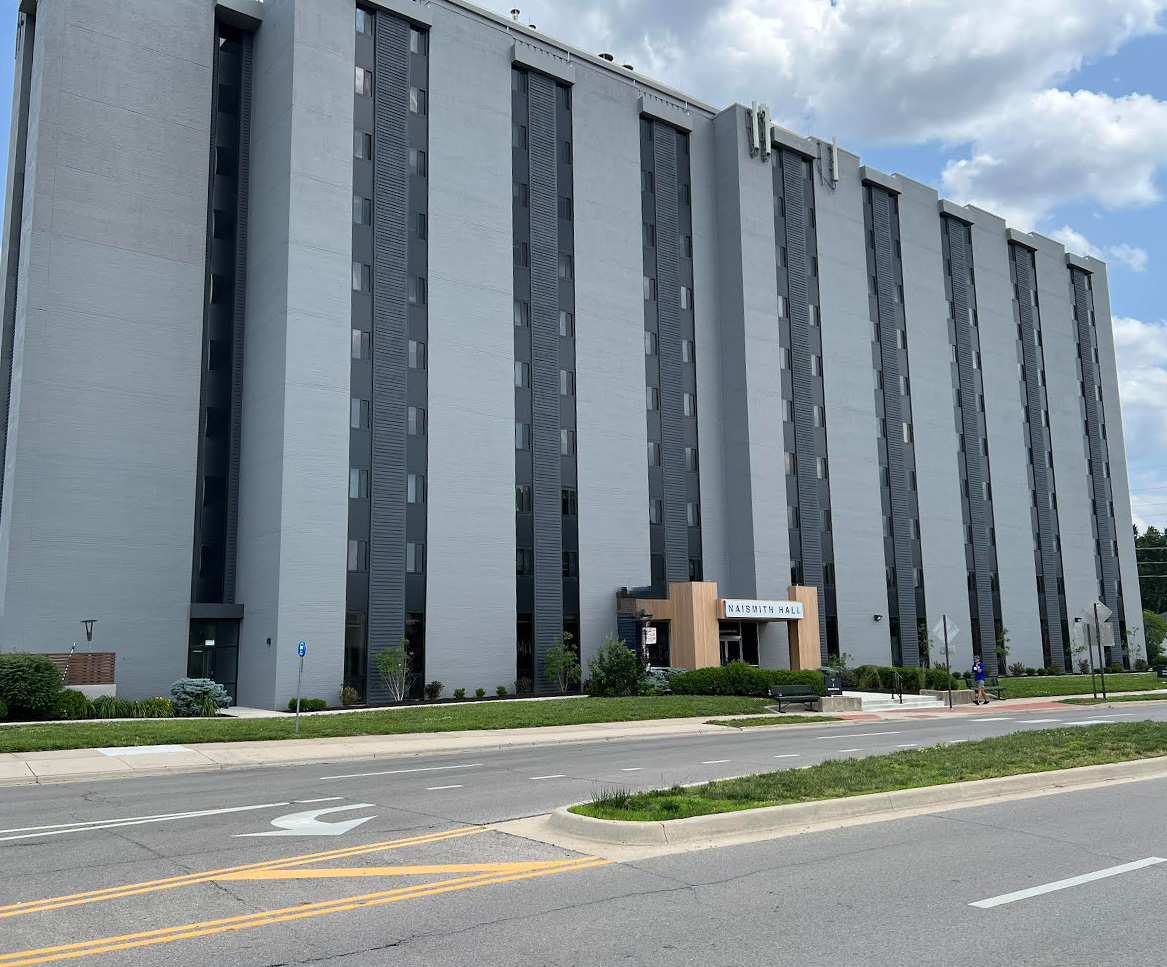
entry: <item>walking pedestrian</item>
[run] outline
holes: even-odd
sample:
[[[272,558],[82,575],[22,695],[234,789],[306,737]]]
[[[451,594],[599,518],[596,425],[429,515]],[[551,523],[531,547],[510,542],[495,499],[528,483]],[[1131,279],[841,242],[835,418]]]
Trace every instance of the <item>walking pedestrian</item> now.
[[[986,672],[981,657],[978,655],[974,657],[972,669],[976,685],[976,694],[974,700],[974,704],[978,705],[983,704],[988,704],[987,694],[985,689],[986,681]]]

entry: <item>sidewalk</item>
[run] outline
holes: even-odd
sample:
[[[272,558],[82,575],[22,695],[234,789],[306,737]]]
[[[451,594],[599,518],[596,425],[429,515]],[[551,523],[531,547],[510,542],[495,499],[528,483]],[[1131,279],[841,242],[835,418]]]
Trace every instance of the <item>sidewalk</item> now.
[[[1114,706],[1141,706],[1138,701],[1102,702],[1093,706],[1072,706],[1064,704],[1065,700],[1075,698],[1093,698],[1091,692],[1071,695],[993,700],[986,706],[958,705],[950,709],[946,706],[921,709],[886,709],[874,711],[833,713],[841,717],[858,721],[889,720],[912,720],[961,716],[995,716],[1004,713],[1035,711],[1065,711],[1075,708],[1108,708]],[[1109,697],[1139,695],[1162,695],[1165,689],[1153,689],[1134,692],[1111,692]]]

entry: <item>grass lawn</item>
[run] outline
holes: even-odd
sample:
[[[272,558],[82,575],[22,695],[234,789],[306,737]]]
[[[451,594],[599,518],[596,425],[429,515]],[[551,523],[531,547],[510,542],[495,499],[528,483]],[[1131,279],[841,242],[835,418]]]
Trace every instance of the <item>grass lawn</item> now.
[[[1031,698],[1090,693],[1090,675],[1067,675],[1063,676],[1000,677],[1004,698]],[[1125,692],[1152,689],[1167,685],[1152,672],[1142,673],[1125,673],[1106,676],[1108,692]]]
[[[643,793],[607,792],[592,802],[572,808],[574,812],[595,818],[640,821],[657,821],[800,802],[831,799],[972,780],[1031,773],[1167,755],[1167,723],[1142,722],[1048,730],[1013,734],[964,744],[906,751],[870,758],[833,760],[809,768],[783,771],[714,782],[691,788],[680,787]]]
[[[740,697],[661,696],[630,698],[590,698],[544,701],[483,702],[332,715],[301,716],[300,738],[429,733],[468,730],[486,730],[763,713],[769,699]],[[0,753],[121,746],[294,739],[292,716],[269,719],[195,718],[159,719],[114,722],[52,723],[0,727]]]
[[[1084,705],[1095,705],[1112,702],[1167,701],[1167,689],[1158,694],[1137,694],[1115,695],[1109,694],[1109,681],[1108,683],[1108,699],[1098,698],[1072,698],[1064,699],[1061,704]]]
[[[711,720],[705,724],[742,729],[747,728],[826,722],[845,721],[837,717],[821,716],[789,715],[784,714],[728,720]]]

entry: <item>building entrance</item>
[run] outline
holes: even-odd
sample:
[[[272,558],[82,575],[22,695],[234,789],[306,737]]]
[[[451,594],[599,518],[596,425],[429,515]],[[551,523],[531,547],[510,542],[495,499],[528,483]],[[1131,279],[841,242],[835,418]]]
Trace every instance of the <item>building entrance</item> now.
[[[230,696],[232,705],[236,704],[239,622],[235,620],[222,619],[218,620],[192,620],[190,624],[187,673],[188,677],[211,679],[224,688]]]
[[[758,627],[756,622],[719,621],[720,662],[723,666],[735,661],[739,661],[756,666],[759,662],[758,641]]]

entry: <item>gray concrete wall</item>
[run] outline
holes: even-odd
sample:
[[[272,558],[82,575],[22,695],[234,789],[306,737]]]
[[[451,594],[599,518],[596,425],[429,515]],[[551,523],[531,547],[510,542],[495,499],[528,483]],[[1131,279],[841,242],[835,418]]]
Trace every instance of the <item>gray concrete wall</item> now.
[[[574,91],[572,116],[574,148],[576,344],[578,449],[580,616],[584,666],[608,633],[616,634],[615,591],[620,586],[637,586],[649,583],[649,502],[645,390],[639,118],[636,89],[614,78],[581,68]],[[705,301],[698,285],[697,305]]]
[[[427,678],[444,681],[448,687],[514,687],[516,625],[512,239],[510,43],[504,34],[484,29],[440,6],[435,8],[430,50],[430,136],[429,469],[427,619]],[[640,306],[627,325],[641,328]]]
[[[915,444],[921,550],[927,613],[917,617],[931,628],[946,614],[965,634],[952,643],[956,650],[951,656],[955,668],[972,664],[956,657],[964,654],[957,646],[971,642],[964,527],[962,511],[958,454],[960,447],[954,412],[948,316],[937,191],[899,175],[902,191],[899,200],[900,230],[912,416]],[[932,665],[943,661],[943,640],[932,642]]]
[[[1040,667],[1043,663],[1039,612],[1037,599],[1031,500],[1024,430],[1025,418],[1018,364],[1018,342],[1009,265],[1009,251],[1004,220],[971,207],[967,210],[975,219],[972,234],[976,280],[986,424],[993,499],[1002,618],[1010,637],[1008,663],[1020,661],[1030,667]],[[971,637],[965,637],[962,655],[971,662]]]
[[[1069,294],[1069,275],[1063,245],[1035,234],[1039,249],[1035,257],[1036,262],[1052,447],[1068,622],[1098,598],[1094,540],[1092,534],[1085,431],[1077,370],[1076,326]]]
[[[863,188],[859,178],[859,158],[840,150],[840,179],[834,190],[822,186],[816,193],[825,404],[831,460],[831,491],[840,651],[851,654],[856,663],[889,664],[891,659],[879,475],[877,425],[863,212]],[[872,620],[877,613],[883,620]]]
[[[8,450],[0,546],[5,577],[0,643],[3,650],[65,651],[82,635],[81,618],[97,618],[93,649],[117,651],[119,695],[166,694],[173,679],[185,674],[198,410],[210,104],[213,6],[201,0],[111,5],[94,0],[40,4],[30,110],[28,164]]]
[[[1105,416],[1115,518],[1116,537],[1119,547],[1119,568],[1131,661],[1146,656],[1146,644],[1136,558],[1125,445],[1118,385],[1107,269],[1104,263],[1091,259],[1094,264],[1092,282]]]

